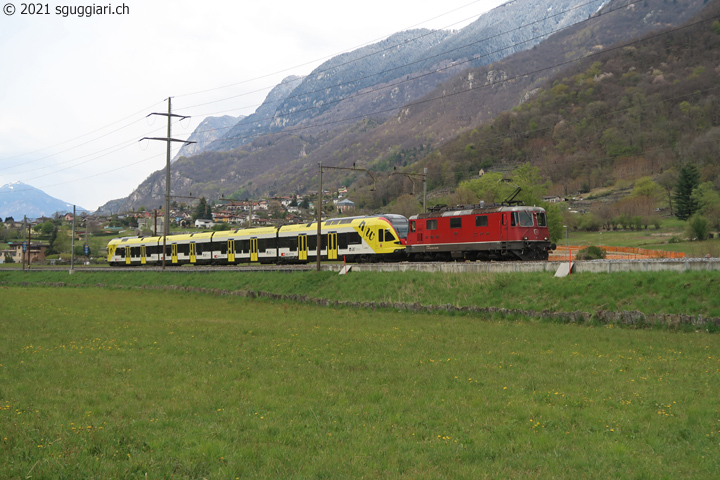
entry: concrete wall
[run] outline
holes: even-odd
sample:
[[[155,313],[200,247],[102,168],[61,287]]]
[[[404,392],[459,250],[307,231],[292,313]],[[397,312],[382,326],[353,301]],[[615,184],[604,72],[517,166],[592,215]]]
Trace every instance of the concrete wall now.
[[[454,273],[501,273],[524,272],[556,272],[560,265],[567,262],[551,262],[468,262],[446,263],[409,263],[405,262],[392,264],[353,264],[351,272],[383,271],[381,272],[414,271]],[[674,271],[678,272],[707,270],[720,271],[720,259],[691,258],[679,260],[666,259],[654,260],[615,260],[593,261],[573,261],[573,273],[597,273],[661,271]],[[340,271],[342,265],[325,265],[320,268],[331,271]]]

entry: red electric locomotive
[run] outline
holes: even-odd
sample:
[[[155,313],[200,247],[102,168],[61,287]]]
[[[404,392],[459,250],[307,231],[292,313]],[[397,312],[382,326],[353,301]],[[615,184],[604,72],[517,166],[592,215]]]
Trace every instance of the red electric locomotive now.
[[[482,201],[480,205],[460,206],[453,207],[439,206],[431,208],[429,212],[410,217],[409,233],[407,239],[406,253],[410,259],[417,260],[548,260],[549,251],[555,249],[555,245],[550,242],[546,213],[543,208],[519,205],[515,202],[487,205]]]

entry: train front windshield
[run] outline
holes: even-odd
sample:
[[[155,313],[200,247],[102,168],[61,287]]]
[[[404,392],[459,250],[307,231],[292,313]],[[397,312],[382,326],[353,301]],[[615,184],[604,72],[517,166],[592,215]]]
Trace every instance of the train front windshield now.
[[[400,239],[406,239],[409,231],[409,223],[408,219],[401,215],[384,215],[383,217],[387,219],[395,229],[398,234]]]

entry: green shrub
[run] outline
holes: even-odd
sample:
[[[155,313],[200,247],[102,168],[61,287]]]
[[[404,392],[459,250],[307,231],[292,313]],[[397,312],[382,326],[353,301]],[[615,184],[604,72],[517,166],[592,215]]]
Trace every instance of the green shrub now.
[[[578,251],[576,258],[579,260],[587,260],[606,259],[606,249],[596,246],[589,246],[585,248]]]
[[[689,218],[686,227],[686,233],[690,239],[695,240],[705,240],[708,238],[710,227],[708,220],[704,217],[698,214],[695,214]]]

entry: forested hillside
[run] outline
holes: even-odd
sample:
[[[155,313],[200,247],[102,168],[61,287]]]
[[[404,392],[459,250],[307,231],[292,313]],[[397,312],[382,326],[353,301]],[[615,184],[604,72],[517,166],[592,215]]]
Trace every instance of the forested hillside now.
[[[694,206],[686,217],[700,211],[720,228],[719,204],[720,168],[718,153],[720,133],[720,2],[713,2],[702,14],[685,25],[656,32],[642,39],[609,49],[572,67],[535,94],[532,99],[481,127],[465,133],[426,159],[425,163],[432,169],[435,185],[454,186],[456,182],[476,176],[479,170],[506,171],[526,163],[536,167],[543,180],[549,181],[547,193],[575,197],[595,191],[608,193],[623,189],[629,194],[619,201],[597,202],[588,206],[609,228],[612,219],[620,215],[649,216],[658,208],[671,208],[684,167],[691,166],[698,174],[687,196],[694,195]],[[482,194],[477,182],[461,183],[460,199]]]

